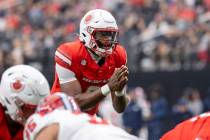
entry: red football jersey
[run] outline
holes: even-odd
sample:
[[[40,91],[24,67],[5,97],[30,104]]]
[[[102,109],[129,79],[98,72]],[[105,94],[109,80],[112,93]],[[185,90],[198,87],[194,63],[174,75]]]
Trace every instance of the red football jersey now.
[[[76,78],[80,83],[82,89],[82,93],[88,90],[93,90],[106,84],[114,72],[115,68],[118,68],[126,64],[127,58],[125,49],[121,46],[117,45],[115,49],[113,49],[113,53],[105,58],[105,63],[101,66],[98,65],[92,58],[86,47],[83,44],[83,43],[78,40],[73,42],[63,44],[59,46],[56,52],[55,58],[55,62],[61,66],[74,72]],[[52,93],[60,91],[60,88],[59,79],[56,73],[55,74],[55,80],[51,91]],[[96,113],[97,111],[98,105],[86,112],[92,115]]]
[[[161,140],[210,140],[210,112],[207,112],[200,115],[187,120],[179,124],[173,129],[166,133],[166,134],[162,136]]]
[[[2,107],[0,103],[0,140],[23,140],[23,127],[21,128],[20,129],[15,136],[12,137],[9,131],[8,125],[6,119],[5,113],[3,108]]]

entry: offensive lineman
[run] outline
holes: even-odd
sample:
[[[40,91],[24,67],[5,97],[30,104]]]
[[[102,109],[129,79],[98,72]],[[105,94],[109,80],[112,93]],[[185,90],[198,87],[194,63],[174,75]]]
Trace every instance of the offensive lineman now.
[[[30,117],[27,121],[24,131],[24,140],[138,140],[140,139],[127,133],[122,129],[114,126],[108,122],[98,117],[92,116],[85,113],[81,113],[76,103],[73,98],[63,93],[56,93],[50,96],[49,96],[42,102],[38,105],[37,112]]]

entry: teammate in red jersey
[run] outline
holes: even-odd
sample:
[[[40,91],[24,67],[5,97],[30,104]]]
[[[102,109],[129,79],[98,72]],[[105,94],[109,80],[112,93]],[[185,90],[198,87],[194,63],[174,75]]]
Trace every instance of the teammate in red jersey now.
[[[90,11],[85,14],[80,23],[80,36],[79,40],[63,44],[59,46],[55,54],[55,67],[56,71],[54,84],[52,88],[52,93],[61,91],[66,93],[74,98],[82,110],[92,115],[97,113],[98,103],[111,92],[113,106],[117,112],[123,112],[128,102],[126,94],[125,86],[128,80],[128,69],[126,66],[127,58],[125,49],[119,44],[117,40],[118,34],[118,27],[116,23],[115,18],[107,11],[99,9],[95,9]]]
[[[162,136],[161,140],[210,140],[210,112],[207,112],[200,115],[194,117],[183,122],[179,124],[173,129],[168,132]]]
[[[0,140],[23,140],[23,126],[27,118],[34,112],[37,105],[40,100],[41,99],[46,96],[50,94],[50,89],[47,81],[43,75],[37,70],[29,66],[23,65],[16,65],[6,70],[3,74],[1,79],[0,90]]]

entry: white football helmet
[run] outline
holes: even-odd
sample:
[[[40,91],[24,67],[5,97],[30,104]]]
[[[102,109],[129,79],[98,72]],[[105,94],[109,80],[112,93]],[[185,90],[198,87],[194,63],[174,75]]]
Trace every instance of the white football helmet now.
[[[40,103],[38,104],[36,112],[43,114],[46,114],[58,109],[59,110],[68,110],[75,113],[81,112],[80,111],[79,107],[73,97],[69,96],[62,92],[57,92],[52,95],[47,96],[47,97],[40,101]]]
[[[0,92],[0,101],[2,105],[6,108],[6,112],[14,121],[21,122],[22,124],[22,121],[28,118],[24,118],[22,107],[28,107],[35,108],[41,99],[46,96],[50,94],[50,88],[48,83],[46,79],[41,72],[30,66],[24,65],[15,65],[17,66],[13,66],[5,71],[2,76],[0,86],[1,91]]]
[[[112,50],[116,45],[118,42],[117,43],[118,33],[118,27],[115,19],[110,12],[104,10],[98,9],[88,11],[82,19],[80,23],[80,40],[85,43],[83,44],[99,56],[104,57],[110,54],[112,54]]]

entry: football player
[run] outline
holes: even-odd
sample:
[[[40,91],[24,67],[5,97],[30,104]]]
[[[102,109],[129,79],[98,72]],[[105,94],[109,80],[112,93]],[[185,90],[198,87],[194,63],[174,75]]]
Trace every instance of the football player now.
[[[61,91],[71,96],[75,99],[82,111],[86,111],[88,113],[92,115],[96,113],[98,109],[98,103],[106,96],[111,93],[113,105],[114,109],[118,112],[123,112],[128,102],[126,94],[125,86],[128,80],[128,69],[126,66],[127,58],[125,49],[118,43],[118,36],[119,30],[115,19],[110,12],[104,10],[98,9],[87,12],[81,20],[80,25],[80,34],[79,39],[72,42],[65,43],[59,46],[55,54],[55,67],[56,71],[54,84],[51,91],[52,93]]]
[[[1,79],[0,90],[0,140],[23,140],[23,126],[27,118],[33,113],[34,113],[36,107],[39,101],[46,96],[50,94],[50,88],[46,79],[39,71],[35,69],[30,66],[24,65],[16,65],[6,70],[3,74]]]
[[[175,128],[171,130],[162,136],[161,140],[210,140],[210,112],[207,112],[200,115],[194,117],[178,124]]]
[[[49,96],[40,103],[37,108],[37,112],[30,117],[27,121],[24,131],[24,140],[139,140],[138,138],[127,133],[120,128],[114,126],[108,122],[100,118],[83,113],[80,112],[79,108],[73,98],[63,93],[56,93],[50,96]]]

